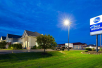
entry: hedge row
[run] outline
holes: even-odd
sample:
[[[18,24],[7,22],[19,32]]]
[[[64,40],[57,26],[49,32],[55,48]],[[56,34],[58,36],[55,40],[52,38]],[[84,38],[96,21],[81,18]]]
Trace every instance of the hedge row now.
[[[92,51],[92,49],[91,48],[87,48],[84,50]]]
[[[20,44],[11,44],[10,46],[9,44],[9,49],[22,49],[22,45]]]
[[[42,49],[42,47],[40,46],[37,47],[36,45],[31,48],[32,49]]]
[[[95,51],[95,48],[86,48],[85,50],[91,51]]]

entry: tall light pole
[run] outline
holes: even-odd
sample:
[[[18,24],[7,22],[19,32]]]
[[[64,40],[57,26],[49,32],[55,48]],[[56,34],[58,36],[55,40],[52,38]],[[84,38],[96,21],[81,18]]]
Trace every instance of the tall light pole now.
[[[68,26],[68,52],[69,50],[69,30],[71,22],[69,20],[65,20],[64,22],[65,23],[63,24]]]

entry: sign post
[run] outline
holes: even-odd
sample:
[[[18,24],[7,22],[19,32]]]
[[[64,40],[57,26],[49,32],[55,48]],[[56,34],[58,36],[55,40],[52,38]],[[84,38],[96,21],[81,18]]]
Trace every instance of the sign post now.
[[[101,47],[101,33],[100,35],[100,49]]]
[[[96,35],[96,52],[98,52],[98,35]]]
[[[102,34],[102,15],[100,15],[95,17],[94,17],[90,19],[90,35],[96,35],[96,50],[98,53],[98,35],[101,34]],[[101,41],[101,39],[99,40]],[[99,43],[101,44],[101,42]],[[100,35],[100,37],[101,37],[101,36]]]

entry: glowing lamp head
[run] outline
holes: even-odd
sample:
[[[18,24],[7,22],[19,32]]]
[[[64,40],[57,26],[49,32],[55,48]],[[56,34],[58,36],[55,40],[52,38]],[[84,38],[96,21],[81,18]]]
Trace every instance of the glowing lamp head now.
[[[67,20],[65,20],[64,23],[64,25],[68,25],[69,27],[70,22]]]

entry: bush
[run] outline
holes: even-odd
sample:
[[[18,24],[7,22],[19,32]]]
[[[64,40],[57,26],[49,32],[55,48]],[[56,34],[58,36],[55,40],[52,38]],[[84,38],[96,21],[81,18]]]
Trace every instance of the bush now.
[[[102,51],[102,47],[101,46],[100,51]]]
[[[32,49],[37,49],[36,45],[31,48]]]
[[[22,45],[20,44],[11,44],[10,46],[9,44],[9,49],[22,49]]]
[[[85,52],[88,52],[88,50],[85,50]]]
[[[91,48],[87,48],[84,50],[92,51],[92,49]]]
[[[42,49],[42,47],[40,46],[38,46],[37,49]]]
[[[7,42],[3,41],[1,42],[0,43],[0,49],[5,49],[6,47]]]
[[[65,47],[62,47],[62,51],[64,51]]]
[[[95,51],[95,48],[92,48],[92,51]]]

